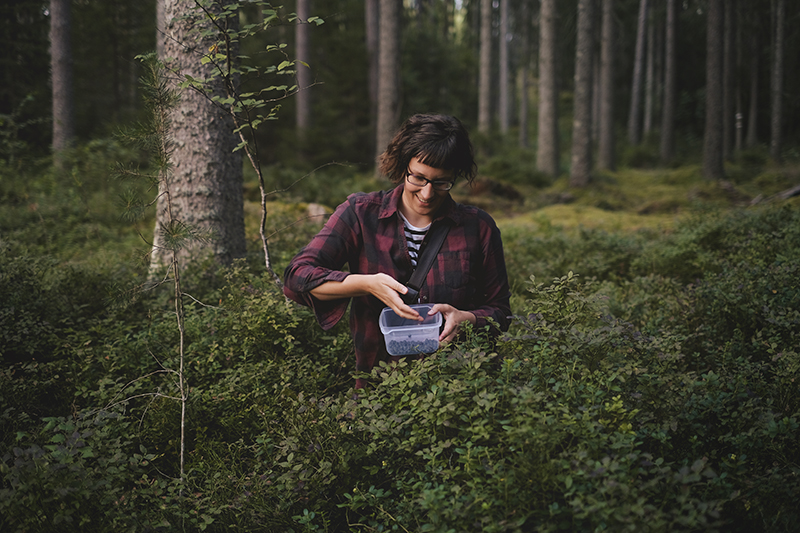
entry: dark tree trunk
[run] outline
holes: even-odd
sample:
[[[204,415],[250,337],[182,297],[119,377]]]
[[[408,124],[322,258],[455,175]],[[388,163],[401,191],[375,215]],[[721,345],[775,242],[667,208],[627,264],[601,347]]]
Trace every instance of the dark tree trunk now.
[[[579,0],[578,7],[576,56],[575,63],[575,82],[571,165],[570,178],[569,182],[571,187],[582,187],[587,186],[591,178],[592,160],[591,122],[592,118],[592,79],[593,33],[592,29],[593,19],[592,0]]]
[[[662,163],[669,163],[674,156],[674,131],[676,96],[676,64],[677,0],[667,0],[666,13],[665,40],[664,94],[662,113],[660,148],[660,156]]]
[[[74,116],[74,106],[72,80],[72,58],[70,32],[71,26],[70,0],[50,0],[50,30],[49,34],[51,63],[52,105],[52,149],[56,166],[61,168],[63,164],[61,152],[72,144],[75,135]]]
[[[758,107],[759,65],[759,44],[757,33],[753,32],[750,39],[750,58],[749,73],[750,79],[749,106],[747,124],[747,131],[745,144],[748,148],[752,148],[756,146],[758,142],[757,129]]]
[[[374,135],[373,139],[377,138],[377,113],[378,91],[378,65],[379,43],[379,7],[378,0],[365,0],[365,19],[366,43],[368,58],[368,88],[369,106],[370,130]],[[375,153],[379,149],[373,146],[372,153]]]
[[[481,0],[480,38],[479,76],[478,99],[478,131],[484,134],[488,134],[491,126],[491,76],[492,54],[492,0]]]
[[[707,19],[706,83],[706,111],[703,156],[703,176],[709,180],[718,180],[724,178],[722,136],[722,99],[723,25],[723,0],[709,0]]]
[[[378,90],[378,111],[376,145],[376,156],[380,155],[386,148],[398,124],[399,116],[399,85],[400,63],[399,49],[400,33],[399,20],[401,3],[396,0],[380,0],[379,9],[379,67]]]
[[[310,59],[310,27],[307,22],[310,12],[310,0],[297,0],[296,9],[297,19],[295,29],[296,58],[300,63],[296,64],[298,93],[296,95],[296,128],[301,147],[304,143],[306,134],[311,122],[311,101],[309,88],[312,83],[312,78],[310,68],[301,63],[308,63]]]
[[[601,42],[599,118],[599,136],[598,167],[612,171],[615,167],[615,139],[614,116],[614,100],[615,96],[614,85],[614,56],[615,52],[614,41],[615,36],[614,19],[614,0],[602,0],[602,19]]]
[[[509,0],[500,0],[500,23],[499,46],[499,65],[500,69],[499,76],[499,120],[500,130],[502,134],[507,134],[510,128],[510,71],[509,44],[507,38],[509,30]]]
[[[782,134],[782,126],[783,100],[782,96],[784,73],[784,54],[785,0],[773,0],[774,20],[775,27],[774,32],[773,54],[771,78],[771,127],[770,156],[775,162],[781,162]]]
[[[558,119],[558,99],[556,65],[557,59],[556,37],[557,25],[556,0],[542,0],[540,10],[539,82],[538,132],[537,145],[537,169],[547,175],[555,178],[559,173],[559,142]]]
[[[723,127],[723,158],[730,161],[733,153],[735,122],[735,96],[736,92],[735,61],[735,24],[736,0],[726,0],[724,11],[724,41],[723,64],[723,117],[722,121]]]
[[[521,84],[520,82],[519,128],[518,143],[521,148],[527,148],[529,144],[528,138],[529,118],[529,81],[531,56],[530,45],[530,28],[531,24],[530,17],[530,0],[522,0],[521,11],[521,17],[522,25],[521,29],[522,53],[522,58],[520,72]]]
[[[639,9],[635,54],[631,88],[631,96],[628,123],[628,140],[631,145],[638,145],[641,139],[642,84],[644,72],[644,63],[645,39],[647,26],[648,0],[640,0]]]

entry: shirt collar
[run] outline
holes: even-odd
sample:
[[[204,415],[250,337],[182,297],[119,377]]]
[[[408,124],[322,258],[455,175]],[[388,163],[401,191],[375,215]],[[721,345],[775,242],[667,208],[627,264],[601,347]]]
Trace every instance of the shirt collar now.
[[[397,207],[401,199],[404,187],[402,183],[388,193],[384,195],[379,217],[382,219],[394,216],[397,211]],[[441,206],[437,216],[433,222],[447,218],[457,225],[461,223],[462,215],[451,195],[448,193],[445,199]]]

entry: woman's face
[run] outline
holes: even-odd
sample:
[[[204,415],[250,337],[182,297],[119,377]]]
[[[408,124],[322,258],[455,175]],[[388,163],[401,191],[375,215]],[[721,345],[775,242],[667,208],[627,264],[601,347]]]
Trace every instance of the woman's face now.
[[[434,168],[420,162],[418,157],[414,157],[410,161],[404,183],[404,188],[401,200],[401,211],[408,221],[415,226],[424,227],[432,221],[438,209],[450,193],[446,190],[437,190],[432,182],[440,184],[453,182],[453,171]]]

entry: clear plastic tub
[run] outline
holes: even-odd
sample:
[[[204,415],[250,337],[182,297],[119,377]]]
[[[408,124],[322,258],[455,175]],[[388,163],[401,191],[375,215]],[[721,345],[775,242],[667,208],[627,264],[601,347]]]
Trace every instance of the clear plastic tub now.
[[[393,356],[409,355],[435,352],[439,347],[438,337],[442,320],[441,312],[428,316],[428,312],[434,306],[431,304],[414,304],[409,306],[416,310],[425,319],[421,322],[400,317],[390,308],[384,308],[380,314],[379,325],[384,337],[388,353]]]

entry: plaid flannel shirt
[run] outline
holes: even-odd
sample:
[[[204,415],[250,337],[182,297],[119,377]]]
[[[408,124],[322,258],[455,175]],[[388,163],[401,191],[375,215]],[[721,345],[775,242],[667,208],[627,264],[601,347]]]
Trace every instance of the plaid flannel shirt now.
[[[413,269],[406,243],[403,223],[397,211],[403,189],[401,184],[392,190],[352,194],[336,210],[319,233],[292,260],[285,270],[284,293],[297,302],[311,307],[321,327],[326,330],[332,328],[343,316],[350,300],[346,298],[323,301],[312,296],[309,291],[326,282],[344,280],[350,273],[340,270],[347,264],[351,273],[369,274],[384,273],[405,284],[410,279]],[[483,328],[491,317],[503,332],[508,329],[510,318],[510,292],[500,232],[491,216],[478,208],[455,203],[449,194],[432,224],[451,224],[450,230],[420,292],[420,303],[447,303],[458,309],[472,312],[477,319],[476,328]],[[379,315],[385,304],[372,295],[353,298],[350,319],[358,371],[370,371],[377,361],[389,359],[379,327]]]

